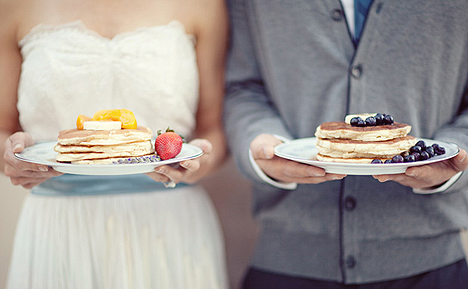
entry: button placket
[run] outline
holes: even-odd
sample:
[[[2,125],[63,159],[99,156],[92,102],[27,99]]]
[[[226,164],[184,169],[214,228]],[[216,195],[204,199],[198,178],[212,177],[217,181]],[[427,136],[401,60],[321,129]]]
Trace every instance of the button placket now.
[[[341,269],[343,273],[343,282],[354,282],[359,279],[360,273],[358,256],[360,256],[359,249],[358,223],[360,218],[359,202],[358,198],[359,194],[360,186],[358,178],[350,178],[345,181],[345,185],[341,199],[342,224],[341,239]]]

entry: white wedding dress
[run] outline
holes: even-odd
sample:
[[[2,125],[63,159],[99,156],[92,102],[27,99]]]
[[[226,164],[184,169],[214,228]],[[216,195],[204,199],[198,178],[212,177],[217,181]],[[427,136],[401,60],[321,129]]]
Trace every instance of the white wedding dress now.
[[[141,288],[170,289],[227,289],[227,280],[222,233],[213,204],[202,188],[180,184],[174,189],[167,189],[145,175],[115,176],[89,176],[63,175],[34,188],[25,201],[18,224],[7,285],[7,289],[137,289]],[[173,21],[166,25],[144,28],[118,35],[110,39],[86,28],[81,21],[56,26],[38,25],[20,41],[23,62],[18,94],[18,107],[22,128],[33,136],[36,142],[56,140],[59,130],[74,128],[78,114],[91,116],[100,109],[127,108],[135,113],[138,123],[155,131],[169,126],[189,139],[195,125],[199,82],[193,36],[187,35],[181,22]]]

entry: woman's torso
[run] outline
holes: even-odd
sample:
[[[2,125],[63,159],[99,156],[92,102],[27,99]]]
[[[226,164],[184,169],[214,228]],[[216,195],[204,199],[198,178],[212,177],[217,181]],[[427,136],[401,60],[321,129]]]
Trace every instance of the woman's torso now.
[[[31,5],[29,20],[20,23],[18,35],[23,61],[18,91],[18,109],[23,130],[31,134],[36,141],[54,140],[60,130],[74,127],[77,115],[82,114],[91,116],[99,109],[124,108],[132,110],[135,114],[139,125],[147,126],[154,131],[170,126],[188,138],[195,127],[195,117],[198,100],[198,70],[196,61],[194,23],[184,12],[183,6],[178,13],[172,12],[177,4],[142,0],[135,3],[100,1],[77,6],[73,14],[70,9],[66,9],[67,1],[58,3],[54,0],[46,0],[36,5]]]

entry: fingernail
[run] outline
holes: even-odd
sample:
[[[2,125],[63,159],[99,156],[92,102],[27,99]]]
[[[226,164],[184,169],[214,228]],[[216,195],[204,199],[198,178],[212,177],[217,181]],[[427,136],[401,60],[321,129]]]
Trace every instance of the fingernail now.
[[[463,159],[462,157],[459,161],[459,163],[464,163],[466,159],[467,155],[468,154],[464,154]]]
[[[269,159],[273,156],[271,156],[269,148],[265,147],[264,149],[263,147],[263,153],[266,159]]]
[[[335,180],[339,180],[344,178],[346,176],[344,175],[342,176],[333,176],[332,179]]]
[[[157,168],[155,171],[158,173],[163,174],[166,172],[165,169],[161,168]]]
[[[418,175],[418,171],[414,169],[410,171],[408,173],[408,170],[405,174],[408,176],[413,177]]]
[[[311,173],[311,176],[316,177],[321,177],[325,176],[325,172],[315,172],[315,171]]]
[[[17,144],[13,147],[13,151],[17,151],[16,150],[22,147],[22,145],[21,144]]]
[[[48,167],[44,167],[42,166],[38,168],[40,171],[47,172],[48,171]]]

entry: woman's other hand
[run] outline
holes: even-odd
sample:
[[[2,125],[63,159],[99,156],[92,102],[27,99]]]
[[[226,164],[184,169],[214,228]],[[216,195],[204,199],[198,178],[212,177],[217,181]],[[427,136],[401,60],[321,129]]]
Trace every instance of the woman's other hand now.
[[[155,172],[148,173],[146,174],[156,181],[166,183],[172,182],[177,183],[182,182],[190,184],[194,183],[201,179],[206,174],[208,169],[212,166],[208,165],[213,162],[212,145],[207,139],[194,139],[189,144],[200,147],[203,151],[203,155],[195,159],[183,161],[174,165],[164,165],[155,168]]]
[[[32,137],[28,134],[23,132],[16,132],[5,140],[5,149],[3,157],[4,161],[4,172],[6,176],[10,178],[12,184],[16,185],[20,185],[25,188],[29,189],[53,177],[61,175],[62,174],[47,166],[30,163],[18,160],[13,154],[22,152],[25,148],[34,144]]]

